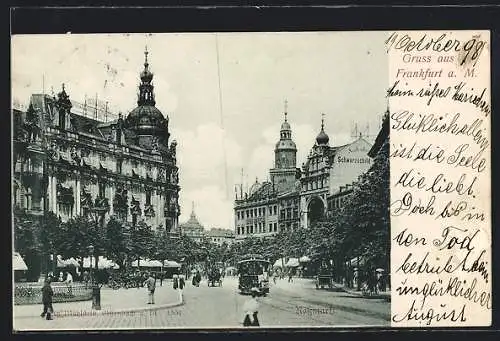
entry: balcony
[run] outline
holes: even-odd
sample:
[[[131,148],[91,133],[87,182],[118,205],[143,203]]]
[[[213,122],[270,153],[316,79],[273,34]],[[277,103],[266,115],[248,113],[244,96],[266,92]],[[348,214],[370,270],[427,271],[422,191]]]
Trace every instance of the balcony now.
[[[102,213],[106,213],[109,209],[110,207],[108,198],[104,197],[97,197],[95,200],[94,206],[93,209],[98,212],[102,214]]]

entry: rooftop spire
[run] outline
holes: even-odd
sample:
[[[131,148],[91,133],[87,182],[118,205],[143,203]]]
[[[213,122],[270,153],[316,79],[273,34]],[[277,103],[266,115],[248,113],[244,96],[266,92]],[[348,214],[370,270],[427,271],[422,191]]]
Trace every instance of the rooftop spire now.
[[[287,113],[288,103],[287,99],[285,99],[284,104],[284,110],[285,122],[287,122]]]
[[[321,130],[324,131],[324,118],[325,114],[323,113],[321,113],[322,118],[321,119]]]
[[[150,105],[154,106],[156,103],[154,98],[153,87],[151,83],[153,78],[153,73],[149,70],[148,55],[149,53],[146,45],[144,53],[145,56],[144,69],[140,74],[141,84],[140,82],[139,88],[138,105]]]

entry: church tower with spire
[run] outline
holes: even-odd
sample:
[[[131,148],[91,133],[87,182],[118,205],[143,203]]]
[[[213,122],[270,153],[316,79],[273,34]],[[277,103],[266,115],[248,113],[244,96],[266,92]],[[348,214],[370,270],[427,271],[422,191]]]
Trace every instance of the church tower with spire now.
[[[274,152],[275,154],[274,167],[270,171],[270,179],[273,184],[275,189],[279,192],[286,192],[294,189],[297,174],[296,161],[297,148],[292,138],[292,133],[290,124],[288,122],[287,101],[285,101],[284,116],[284,121],[281,126],[280,133],[280,139],[276,144]]]

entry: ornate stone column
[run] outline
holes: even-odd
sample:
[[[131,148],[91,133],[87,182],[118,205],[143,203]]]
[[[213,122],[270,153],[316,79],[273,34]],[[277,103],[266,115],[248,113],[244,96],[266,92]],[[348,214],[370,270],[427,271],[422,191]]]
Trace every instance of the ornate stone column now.
[[[54,198],[53,199],[52,182],[52,177],[50,174],[48,177],[48,184],[46,192],[47,192],[47,198],[48,202],[47,203],[45,207],[44,205],[44,211],[46,206],[48,210],[51,211],[53,206],[53,202]]]
[[[77,173],[75,183],[76,181],[75,192],[76,190],[75,197],[75,205],[74,216],[79,216],[81,213],[81,181],[79,173],[78,175]]]
[[[115,188],[115,184],[112,184],[110,187],[110,194],[109,203],[110,207],[109,212],[110,218],[114,213],[114,204]]]
[[[57,215],[58,215],[58,211],[57,192],[57,179],[54,175],[53,177],[52,184],[52,191],[53,205],[52,209],[54,214]]]

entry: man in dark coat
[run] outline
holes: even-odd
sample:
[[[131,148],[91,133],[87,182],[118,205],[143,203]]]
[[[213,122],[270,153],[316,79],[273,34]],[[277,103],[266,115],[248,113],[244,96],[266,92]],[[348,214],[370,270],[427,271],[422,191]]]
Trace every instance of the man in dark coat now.
[[[44,285],[42,288],[42,295],[43,311],[41,314],[41,318],[46,317],[46,320],[52,320],[53,309],[52,304],[53,290],[51,287],[49,278],[47,278],[44,283]]]
[[[155,278],[154,278],[150,273],[148,277],[145,281],[143,285],[144,286],[146,286],[148,290],[148,304],[155,304],[154,299],[155,288],[156,282]]]

